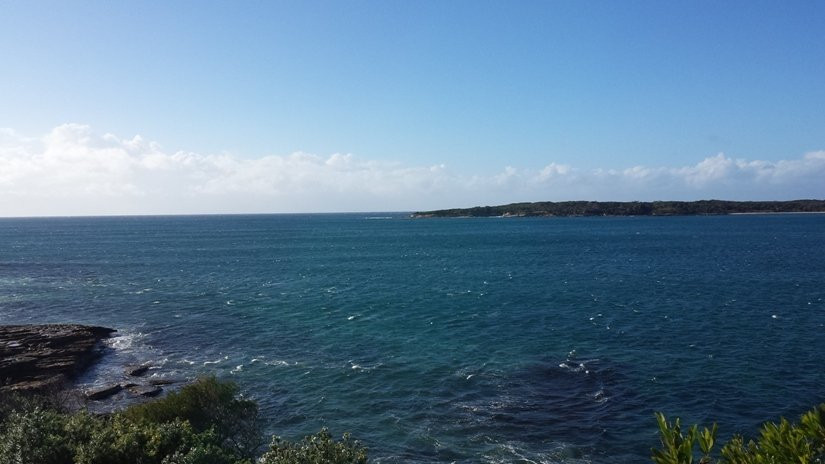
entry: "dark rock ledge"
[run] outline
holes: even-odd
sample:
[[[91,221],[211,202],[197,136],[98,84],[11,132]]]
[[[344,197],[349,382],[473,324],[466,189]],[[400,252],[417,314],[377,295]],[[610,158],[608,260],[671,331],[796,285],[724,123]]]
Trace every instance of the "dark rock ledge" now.
[[[111,336],[116,330],[103,327],[68,324],[49,324],[45,325],[0,325],[0,392],[11,391],[39,391],[59,389],[72,380],[100,356],[102,349],[100,341]]]

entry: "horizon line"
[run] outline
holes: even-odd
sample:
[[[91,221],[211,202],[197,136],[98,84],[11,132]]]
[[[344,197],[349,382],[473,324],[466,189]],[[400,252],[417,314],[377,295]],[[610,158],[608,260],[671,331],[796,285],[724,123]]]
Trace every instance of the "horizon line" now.
[[[689,200],[654,200],[650,201],[636,200],[629,201],[579,200],[565,200],[557,201],[547,200],[514,202],[491,205],[478,205],[467,207],[454,207],[424,210],[399,210],[341,211],[311,212],[215,212],[193,213],[145,213],[123,214],[119,213],[53,215],[10,216],[0,215],[0,220],[11,219],[53,219],[136,218],[169,217],[200,217],[223,216],[287,216],[310,215],[344,215],[367,214],[409,214],[449,210],[491,207],[500,207],[519,204],[544,203],[568,203],[577,202],[600,203],[654,203],[658,202],[691,203],[710,201],[715,201],[745,203],[772,203],[806,201],[825,201],[825,199],[803,198],[788,200],[724,200],[716,198],[711,199]],[[770,214],[768,213],[757,212],[753,214]],[[792,214],[796,212],[788,212]]]

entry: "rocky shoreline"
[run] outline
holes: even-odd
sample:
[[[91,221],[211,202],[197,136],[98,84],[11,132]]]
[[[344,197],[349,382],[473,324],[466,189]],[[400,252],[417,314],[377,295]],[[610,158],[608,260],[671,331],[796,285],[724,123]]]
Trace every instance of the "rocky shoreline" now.
[[[39,325],[0,325],[0,394],[9,392],[34,393],[50,393],[73,389],[72,382],[97,361],[105,352],[104,341],[117,332],[113,328],[72,324],[43,324]],[[163,390],[162,386],[180,382],[162,378],[140,379],[153,367],[148,364],[124,366],[123,378],[113,379],[104,386],[77,393],[89,400],[98,401],[108,399],[125,390],[129,397],[147,398],[159,395]]]
[[[0,392],[15,391],[46,391],[62,389],[102,355],[101,341],[109,337],[116,331],[110,328],[72,324],[46,324],[44,325],[10,325],[0,326]]]

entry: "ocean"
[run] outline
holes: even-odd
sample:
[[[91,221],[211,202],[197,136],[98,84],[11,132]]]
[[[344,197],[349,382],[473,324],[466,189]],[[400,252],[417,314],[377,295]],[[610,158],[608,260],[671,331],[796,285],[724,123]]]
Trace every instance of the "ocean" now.
[[[368,446],[372,463],[628,463],[649,462],[650,448],[658,445],[655,410],[690,423],[719,423],[721,439],[737,433],[754,436],[762,421],[796,417],[825,398],[825,214],[806,214],[663,217],[412,219],[401,213],[374,214],[269,215],[0,219],[0,324],[70,322],[109,326],[119,331],[102,363],[80,380],[85,386],[102,382],[126,362],[152,362],[152,375],[183,379],[212,374],[237,382],[243,394],[259,402],[269,433],[293,440],[327,426],[336,437],[347,431]]]

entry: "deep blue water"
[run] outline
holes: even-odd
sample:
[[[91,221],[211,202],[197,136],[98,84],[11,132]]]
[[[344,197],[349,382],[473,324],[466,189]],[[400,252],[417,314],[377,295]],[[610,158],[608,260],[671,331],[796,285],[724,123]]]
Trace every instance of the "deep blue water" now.
[[[825,215],[790,215],[642,218],[409,219],[398,213],[381,220],[355,215],[321,215],[0,219],[0,323],[76,322],[111,326],[121,330],[109,359],[150,360],[162,367],[155,375],[191,377],[208,372],[237,381],[243,392],[260,402],[271,432],[293,439],[327,426],[338,436],[346,430],[367,444],[374,462],[645,462],[657,440],[653,411],[663,411],[689,422],[719,422],[722,435],[738,432],[752,435],[763,420],[794,417],[825,398]],[[106,373],[106,363],[84,381],[94,382]]]

